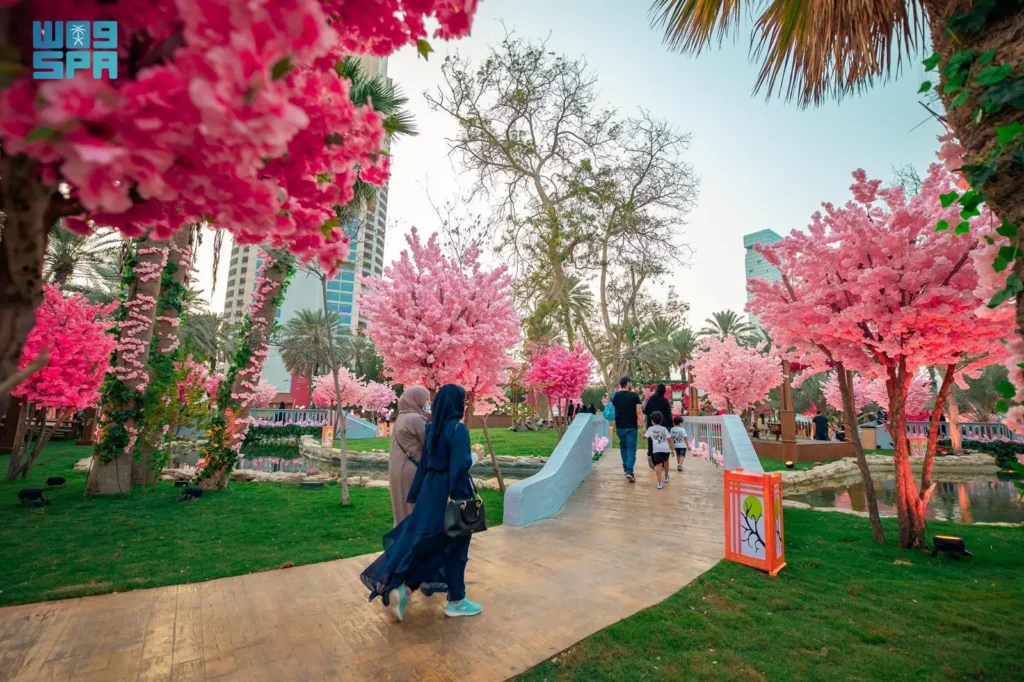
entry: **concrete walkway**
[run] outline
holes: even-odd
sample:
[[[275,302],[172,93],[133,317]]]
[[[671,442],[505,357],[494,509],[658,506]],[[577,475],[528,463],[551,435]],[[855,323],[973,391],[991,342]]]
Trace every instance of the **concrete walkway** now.
[[[372,555],[206,582],[0,609],[0,680],[269,680],[444,680],[501,681],[522,672],[597,631],[662,600],[717,563],[723,556],[722,472],[706,462],[689,460],[684,473],[674,472],[667,489],[658,492],[641,451],[636,485],[625,482],[617,451],[609,452],[557,516],[520,528],[500,526],[473,539],[467,576],[469,597],[484,604],[484,613],[476,618],[445,619],[442,596],[414,596],[404,623],[396,624],[378,602],[368,603],[358,575],[373,559]]]

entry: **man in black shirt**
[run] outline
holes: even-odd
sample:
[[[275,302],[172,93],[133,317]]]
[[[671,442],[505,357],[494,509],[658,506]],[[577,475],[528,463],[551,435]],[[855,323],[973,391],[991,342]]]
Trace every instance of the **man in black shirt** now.
[[[639,424],[642,418],[641,401],[639,395],[632,391],[632,381],[630,377],[625,376],[620,379],[620,390],[616,391],[611,398],[615,411],[615,427],[619,442],[619,446],[624,472],[629,483],[635,482],[634,472]]]

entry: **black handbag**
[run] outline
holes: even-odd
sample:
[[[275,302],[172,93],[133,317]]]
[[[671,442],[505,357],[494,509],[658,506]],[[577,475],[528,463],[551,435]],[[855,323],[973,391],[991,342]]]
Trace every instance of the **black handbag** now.
[[[449,499],[445,512],[445,533],[450,537],[461,537],[487,530],[484,503],[479,497],[471,475],[470,482],[473,489],[473,497],[469,499]]]

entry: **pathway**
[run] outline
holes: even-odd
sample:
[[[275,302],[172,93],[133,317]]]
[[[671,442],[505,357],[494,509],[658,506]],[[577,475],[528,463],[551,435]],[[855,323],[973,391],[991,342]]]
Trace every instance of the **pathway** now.
[[[446,680],[499,681],[514,676],[601,629],[662,600],[714,565],[723,555],[722,472],[703,461],[689,461],[683,474],[676,473],[665,491],[656,490],[640,455],[640,481],[630,486],[622,476],[618,453],[610,450],[557,516],[520,528],[501,526],[474,538],[467,575],[469,596],[485,605],[482,616],[449,620],[442,615],[443,596],[413,598],[404,623],[396,624],[377,602],[369,604],[358,576],[373,557],[367,556],[198,583],[0,609],[0,680],[269,680]]]

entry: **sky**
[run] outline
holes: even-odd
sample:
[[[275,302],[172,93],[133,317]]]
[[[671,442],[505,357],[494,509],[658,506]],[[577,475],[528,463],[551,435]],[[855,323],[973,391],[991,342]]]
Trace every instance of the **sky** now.
[[[527,39],[547,40],[548,49],[571,58],[583,56],[597,77],[600,98],[623,115],[633,115],[642,107],[693,136],[686,156],[700,180],[698,200],[679,238],[693,249],[689,267],[681,267],[667,280],[690,306],[688,322],[697,330],[712,312],[727,309],[742,311],[745,301],[743,234],[769,228],[783,235],[805,227],[823,201],[846,202],[854,169],[863,168],[869,176],[891,181],[894,167],[912,163],[921,173],[934,160],[941,128],[920,105],[916,87],[925,77],[918,56],[911,58],[900,78],[876,85],[866,93],[806,110],[777,98],[767,103],[763,94],[751,95],[760,65],[748,61],[749,28],[721,46],[714,45],[697,57],[670,52],[662,43],[661,31],[650,27],[646,0],[481,0],[471,37],[449,43],[430,41],[435,51],[425,62],[411,46],[389,57],[388,74],[405,92],[420,135],[399,140],[393,145],[385,264],[395,259],[405,246],[404,237],[413,225],[428,234],[440,225],[432,205],[457,200],[471,177],[449,153],[447,139],[456,133],[449,116],[431,111],[422,94],[441,83],[440,65],[446,53],[455,52],[478,61],[510,30]],[[211,281],[212,239],[206,239],[199,257],[200,284],[208,290]],[[222,310],[226,268],[221,268],[212,308]],[[227,263],[227,244],[221,262]]]

